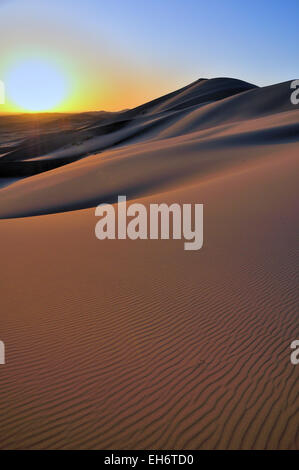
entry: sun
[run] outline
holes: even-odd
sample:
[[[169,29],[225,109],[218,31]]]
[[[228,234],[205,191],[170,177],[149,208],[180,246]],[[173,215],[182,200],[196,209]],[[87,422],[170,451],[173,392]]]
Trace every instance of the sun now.
[[[7,74],[5,81],[7,98],[11,100],[18,108],[28,112],[43,112],[53,110],[63,102],[67,94],[67,82],[66,77],[57,65],[49,61],[45,61],[40,59],[30,59],[20,61],[11,66]]]

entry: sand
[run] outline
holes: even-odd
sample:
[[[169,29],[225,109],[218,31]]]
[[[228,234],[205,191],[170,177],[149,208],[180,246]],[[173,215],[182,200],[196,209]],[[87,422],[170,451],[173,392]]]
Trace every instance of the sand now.
[[[298,316],[297,183],[299,110],[286,102],[288,83],[262,89],[245,84],[241,90],[218,80],[197,82],[181,92],[120,115],[135,116],[127,127],[111,131],[112,146],[72,163],[43,172],[0,189],[1,320],[0,338],[6,345],[6,364],[0,368],[1,449],[76,449],[298,449],[298,368],[290,363],[290,343],[299,337]],[[148,205],[153,202],[204,203],[204,247],[196,252],[184,252],[181,240],[97,240],[94,234],[95,223],[94,206],[105,200],[113,201],[118,194],[127,194],[130,199]],[[126,130],[127,141],[115,145],[115,133]]]

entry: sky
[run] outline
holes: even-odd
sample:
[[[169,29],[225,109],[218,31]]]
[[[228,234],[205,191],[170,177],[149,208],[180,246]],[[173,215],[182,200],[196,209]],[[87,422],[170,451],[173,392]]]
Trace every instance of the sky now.
[[[6,90],[6,103],[0,107],[1,112],[37,111],[39,102],[46,110],[69,112],[104,110],[113,111],[133,107],[183,86],[199,78],[234,77],[262,86],[299,78],[298,51],[299,0],[252,0],[245,2],[238,0],[80,0],[0,0],[0,80],[4,82]],[[48,98],[43,102],[42,95],[47,88]],[[31,84],[31,90],[26,88],[28,80]],[[48,71],[48,79],[43,78]]]

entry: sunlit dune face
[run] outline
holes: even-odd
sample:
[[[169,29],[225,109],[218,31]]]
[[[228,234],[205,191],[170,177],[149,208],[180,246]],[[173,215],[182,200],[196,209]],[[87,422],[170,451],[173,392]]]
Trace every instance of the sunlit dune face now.
[[[67,92],[67,87],[66,78],[61,70],[53,63],[41,60],[32,59],[18,62],[10,67],[5,82],[6,83],[7,97],[18,107],[29,112],[40,112],[53,110],[62,103],[66,96]]]

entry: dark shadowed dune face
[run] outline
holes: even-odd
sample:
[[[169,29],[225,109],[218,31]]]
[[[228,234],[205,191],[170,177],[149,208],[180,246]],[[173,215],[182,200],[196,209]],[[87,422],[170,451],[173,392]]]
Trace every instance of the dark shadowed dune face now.
[[[207,79],[201,79],[181,89],[131,110],[118,113],[90,113],[71,116],[51,116],[32,118],[28,121],[29,117],[11,118],[6,125],[6,136],[9,125],[13,128],[15,140],[18,127],[23,129],[15,144],[8,140],[2,144],[2,155],[0,159],[0,170],[2,178],[21,178],[37,175],[12,186],[2,185],[7,187],[1,191],[0,217],[18,217],[59,212],[96,206],[99,202],[116,200],[118,194],[123,193],[131,197],[152,192],[187,179],[214,171],[219,165],[225,167],[242,160],[243,149],[248,149],[245,159],[254,159],[265,153],[270,146],[299,142],[299,128],[298,108],[290,103],[290,82],[261,88],[239,80],[226,78]],[[25,127],[29,137],[24,136]],[[35,133],[34,126],[39,128]]]

